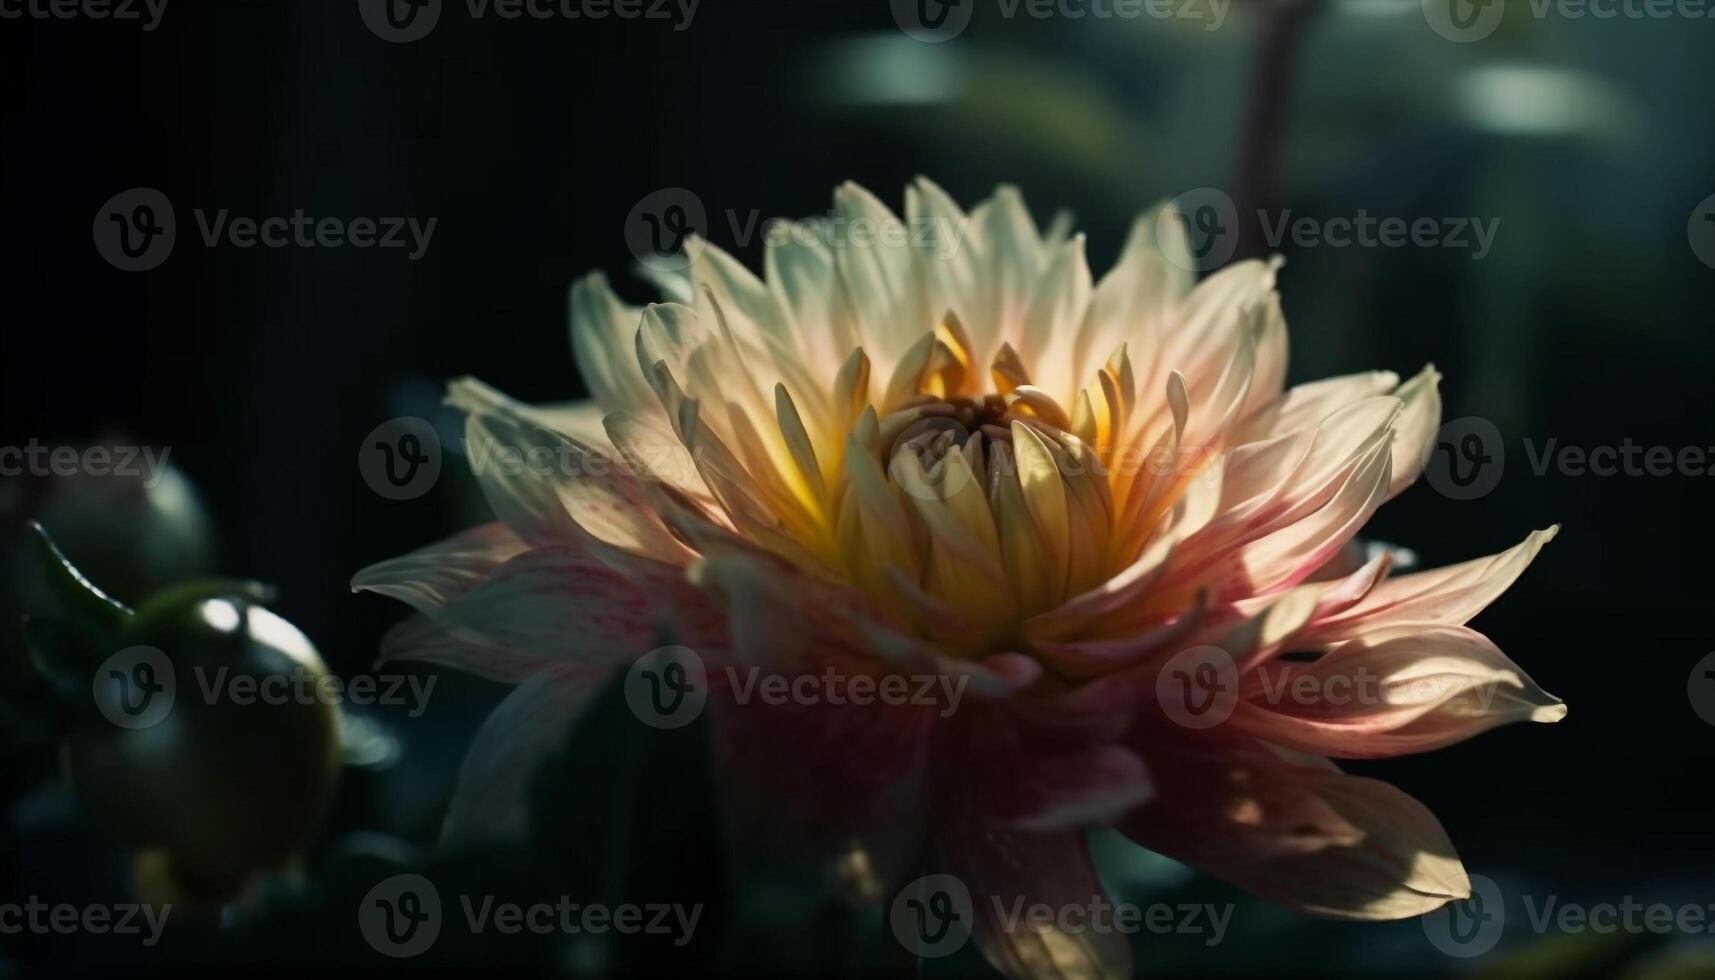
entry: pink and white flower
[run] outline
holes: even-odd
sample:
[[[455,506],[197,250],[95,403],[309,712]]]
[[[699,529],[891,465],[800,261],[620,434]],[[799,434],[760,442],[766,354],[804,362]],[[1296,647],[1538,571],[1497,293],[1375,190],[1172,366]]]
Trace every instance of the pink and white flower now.
[[[1424,806],[1383,782],[1343,775],[1329,759],[1384,757],[1439,748],[1511,720],[1557,721],[1566,710],[1466,622],[1513,583],[1557,529],[1537,531],[1506,552],[1439,570],[1391,576],[1388,553],[1360,562],[1356,537],[1375,510],[1415,481],[1440,420],[1434,368],[1403,382],[1382,370],[1286,387],[1287,342],[1273,262],[1245,261],[1194,282],[1178,217],[1166,206],[1138,219],[1115,268],[1094,280],[1081,236],[1037,229],[1017,192],[1006,187],[968,213],[922,178],[907,189],[904,221],[855,184],[836,190],[834,219],[770,237],[763,279],[708,242],[689,241],[686,274],[656,276],[673,301],[633,308],[593,274],[571,288],[571,343],[593,401],[567,407],[527,407],[472,379],[453,383],[449,400],[468,413],[467,448],[499,522],[360,572],[353,586],[396,596],[421,612],[390,635],[383,656],[419,658],[518,685],[472,745],[447,825],[454,837],[518,828],[523,783],[594,687],[653,647],[683,643],[711,663],[798,673],[953,675],[968,693],[954,713],[929,705],[740,704],[715,668],[710,709],[735,819],[777,848],[789,840],[812,854],[854,853],[887,888],[919,874],[925,860],[966,882],[976,900],[978,940],[993,964],[1013,976],[1129,976],[1125,937],[1010,928],[988,899],[1087,904],[1100,890],[1082,832],[1100,825],[1292,908],[1353,920],[1410,917],[1469,894],[1468,879],[1443,829]],[[1211,645],[1230,658],[1237,700],[1221,725],[1177,725],[1159,697],[1164,666],[1179,652]],[[1278,698],[1279,681],[1366,678],[1376,695],[1337,703]],[[932,236],[834,233],[863,224],[932,231]],[[553,467],[495,465],[497,459],[570,461]]]

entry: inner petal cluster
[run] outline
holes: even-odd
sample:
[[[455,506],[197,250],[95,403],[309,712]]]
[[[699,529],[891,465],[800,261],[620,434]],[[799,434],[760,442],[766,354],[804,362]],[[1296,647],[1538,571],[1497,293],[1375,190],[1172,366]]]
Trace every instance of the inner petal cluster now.
[[[1002,345],[989,370],[992,390],[979,391],[969,346],[952,316],[901,360],[882,400],[860,416],[845,446],[845,485],[835,529],[841,570],[891,611],[953,649],[976,653],[1016,639],[1020,622],[1100,584],[1111,575],[1116,509],[1108,462],[1121,414],[1118,398],[1099,417],[1083,392],[1076,413],[1030,382],[1024,366],[1009,346]]]

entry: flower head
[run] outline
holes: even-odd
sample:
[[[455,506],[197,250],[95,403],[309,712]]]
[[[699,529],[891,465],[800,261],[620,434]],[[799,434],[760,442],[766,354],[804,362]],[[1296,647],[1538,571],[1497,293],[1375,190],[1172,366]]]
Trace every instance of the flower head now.
[[[1115,938],[1034,931],[994,916],[991,898],[1086,902],[1099,891],[1081,831],[1104,825],[1277,901],[1327,915],[1368,919],[1415,915],[1468,893],[1468,881],[1442,829],[1422,806],[1384,783],[1342,775],[1331,762],[1436,749],[1512,719],[1557,720],[1565,710],[1465,622],[1508,587],[1555,531],[1551,528],[1498,555],[1435,571],[1391,576],[1392,551],[1365,558],[1356,537],[1375,510],[1415,480],[1439,422],[1438,374],[1370,372],[1285,388],[1287,341],[1272,262],[1240,262],[1196,283],[1179,219],[1168,206],[1139,218],[1114,269],[1094,280],[1081,236],[1037,229],[1017,192],[1006,188],[967,214],[927,179],[908,187],[903,221],[855,184],[837,189],[832,219],[777,228],[761,279],[712,244],[689,241],[684,272],[655,276],[672,302],[629,307],[595,274],[571,289],[572,346],[594,404],[526,407],[471,379],[453,384],[450,400],[468,413],[468,452],[501,523],[362,572],[355,585],[402,597],[424,613],[391,636],[388,650],[522,683],[473,748],[448,832],[515,824],[520,775],[555,731],[600,677],[671,637],[719,665],[761,665],[786,674],[956,679],[960,704],[754,704],[715,669],[717,731],[738,811],[810,843],[862,847],[865,867],[895,885],[928,854],[972,889],[984,952],[1012,974],[1129,975],[1129,952]],[[501,466],[545,454],[570,466]]]

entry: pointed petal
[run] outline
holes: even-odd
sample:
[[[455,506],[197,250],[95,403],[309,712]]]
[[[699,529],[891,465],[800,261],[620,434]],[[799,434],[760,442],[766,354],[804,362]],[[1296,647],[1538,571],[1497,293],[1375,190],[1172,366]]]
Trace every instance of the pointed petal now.
[[[1409,624],[1378,631],[1343,645],[1310,663],[1271,662],[1245,678],[1240,702],[1229,724],[1262,739],[1299,750],[1341,758],[1378,758],[1434,750],[1464,740],[1489,729],[1515,721],[1556,722],[1566,715],[1566,705],[1542,690],[1487,638],[1465,627]]]
[[[501,566],[486,583],[446,605],[435,618],[435,624],[451,635],[541,660],[601,665],[639,656],[658,645],[659,636],[684,634],[685,617],[698,609],[678,570],[660,565],[652,581],[634,581],[615,572],[585,549],[555,546],[532,549]],[[422,651],[400,651],[393,655],[424,660]]]
[[[1417,479],[1424,465],[1441,422],[1441,401],[1438,388],[1441,375],[1429,364],[1419,374],[1400,386],[1395,395],[1403,402],[1403,409],[1393,425],[1396,436],[1393,446],[1393,475],[1388,497],[1395,497]]]
[[[592,398],[607,411],[626,409],[648,410],[653,403],[648,387],[631,354],[632,341],[641,317],[641,309],[626,304],[617,297],[602,274],[594,273],[577,280],[571,287],[568,300],[571,342],[578,369]]]
[[[1133,954],[1128,937],[1122,932],[1085,930],[1069,933],[1052,924],[1038,931],[1020,912],[1040,903],[1055,909],[1109,901],[1092,865],[1082,833],[1067,832],[1040,834],[984,826],[969,819],[949,828],[941,835],[949,872],[964,883],[971,893],[976,919],[975,939],[990,964],[1013,980],[1124,980],[1132,975]]]
[[[466,531],[440,542],[405,555],[368,566],[354,576],[351,587],[354,592],[369,591],[395,598],[424,613],[432,613],[486,581],[501,566],[525,550],[528,546],[501,523],[492,523]]]
[[[1304,639],[1315,644],[1334,643],[1364,635],[1368,631],[1406,623],[1464,624],[1506,591],[1532,562],[1540,550],[1559,533],[1559,524],[1531,533],[1522,543],[1502,553],[1446,567],[1387,579],[1368,592],[1362,601],[1330,617],[1314,622]]]
[[[1259,747],[1248,749],[1213,749],[1198,754],[1153,752],[1160,790],[1158,800],[1135,811],[1121,827],[1133,841],[1202,869],[1266,899],[1318,915],[1350,920],[1389,920],[1419,915],[1469,895],[1469,881],[1451,843],[1435,817],[1423,805],[1383,782],[1346,776],[1325,766],[1293,764],[1278,754]]]
[[[442,844],[457,846],[475,843],[508,842],[522,839],[528,828],[530,784],[540,765],[560,747],[600,681],[600,675],[562,664],[537,672],[502,700],[476,734],[464,758],[442,830]]]

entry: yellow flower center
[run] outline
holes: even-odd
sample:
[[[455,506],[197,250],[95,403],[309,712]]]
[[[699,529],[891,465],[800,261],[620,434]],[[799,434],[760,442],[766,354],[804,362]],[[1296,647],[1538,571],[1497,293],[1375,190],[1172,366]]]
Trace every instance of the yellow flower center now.
[[[880,400],[866,398],[868,363],[859,350],[836,382],[835,403],[854,408],[840,467],[827,500],[827,536],[811,547],[900,618],[953,648],[977,654],[1016,639],[1020,623],[1106,581],[1128,545],[1116,537],[1130,480],[1110,473],[1113,443],[1124,428],[1129,409],[1116,394],[1131,387],[1123,349],[1105,371],[1108,383],[1080,393],[1071,413],[1046,392],[1031,385],[1022,361],[1004,344],[991,363],[992,391],[980,392],[969,343],[951,315],[901,359]]]

